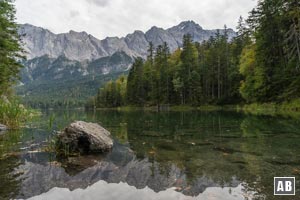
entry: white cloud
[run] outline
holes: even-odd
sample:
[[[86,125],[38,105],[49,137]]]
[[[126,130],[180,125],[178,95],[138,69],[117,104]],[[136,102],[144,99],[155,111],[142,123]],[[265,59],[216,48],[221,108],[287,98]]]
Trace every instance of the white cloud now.
[[[110,0],[87,0],[88,2],[93,3],[99,6],[104,7],[108,5],[109,1]]]
[[[167,28],[176,25],[182,21],[187,20],[193,20],[206,29],[222,28],[226,23],[228,27],[235,28],[238,19],[240,15],[247,17],[248,13],[256,4],[258,0],[75,0],[16,0],[17,16],[18,23],[28,23],[46,28],[56,33],[67,32],[70,30],[81,31],[85,31],[101,39],[107,36],[123,36],[136,30],[146,31],[153,25],[160,27]]]

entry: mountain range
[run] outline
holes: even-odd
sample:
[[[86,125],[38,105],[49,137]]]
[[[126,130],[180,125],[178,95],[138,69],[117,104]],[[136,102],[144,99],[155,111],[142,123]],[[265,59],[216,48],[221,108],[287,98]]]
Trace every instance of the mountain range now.
[[[215,36],[217,32],[224,35],[225,29],[206,30],[193,21],[184,21],[177,25],[167,29],[159,28],[154,26],[146,32],[136,31],[123,37],[108,37],[101,40],[85,32],[76,32],[72,30],[67,33],[56,34],[44,28],[38,27],[28,24],[20,25],[18,32],[21,38],[24,49],[26,53],[27,60],[23,62],[24,67],[21,72],[21,87],[17,88],[18,93],[24,97],[28,97],[31,99],[43,97],[51,94],[57,93],[57,88],[64,92],[64,100],[69,94],[76,99],[79,97],[73,96],[74,86],[82,99],[95,94],[104,80],[108,80],[118,74],[127,73],[135,57],[146,58],[149,42],[153,43],[154,47],[167,42],[171,52],[182,46],[182,39],[185,34],[190,34],[195,42],[202,42],[210,38]],[[230,40],[237,35],[232,29],[227,29],[228,39]],[[78,79],[84,85],[85,91],[78,92]],[[85,95],[86,90],[90,92]],[[42,94],[44,90],[48,93]],[[62,86],[69,89],[62,89]],[[95,80],[98,78],[102,80]],[[88,87],[94,87],[93,89]]]
[[[46,29],[27,24],[21,25],[19,29],[19,33],[24,44],[24,47],[27,52],[27,58],[30,59],[46,55],[53,59],[63,55],[70,60],[82,61],[89,60],[93,60],[104,57],[110,56],[115,53],[122,51],[132,57],[146,57],[149,42],[152,42],[155,47],[164,42],[168,42],[171,52],[182,46],[182,39],[184,34],[191,34],[194,41],[197,42],[201,42],[215,36],[218,30],[223,34],[225,29],[206,30],[193,21],[185,21],[166,30],[155,26],[154,25],[151,29],[144,33],[141,31],[135,31],[125,37],[108,37],[102,40],[100,40],[93,36],[84,32],[76,32],[71,30],[67,33],[55,34]],[[231,29],[227,29],[229,40],[237,34]]]

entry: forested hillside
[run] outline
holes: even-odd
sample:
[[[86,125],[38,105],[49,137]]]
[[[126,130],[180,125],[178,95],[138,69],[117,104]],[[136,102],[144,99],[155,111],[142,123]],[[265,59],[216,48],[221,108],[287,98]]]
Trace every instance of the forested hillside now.
[[[190,34],[184,35],[183,40],[183,47],[171,54],[167,42],[154,49],[152,43],[149,44],[148,57],[146,61],[140,58],[136,59],[126,80],[123,76],[115,82],[110,82],[99,91],[96,100],[97,107],[111,107],[129,105],[147,106],[164,104],[177,105],[191,105],[196,106],[206,104],[222,104],[251,103],[280,102],[293,100],[299,98],[300,92],[300,2],[293,0],[282,1],[278,0],[265,0],[259,2],[256,8],[252,10],[247,20],[240,19],[237,26],[238,32],[237,37],[229,41],[225,26],[225,34],[217,33],[215,37],[201,43],[193,42]]]
[[[101,86],[106,82],[110,80],[114,80],[121,74],[127,74],[128,68],[132,62],[132,58],[127,55],[123,52],[117,52],[111,56],[105,57],[89,62],[81,62],[69,60],[66,57],[62,56],[56,59],[45,56],[23,62],[26,67],[21,70],[21,82],[24,84],[16,87],[17,94],[21,96],[23,103],[35,108],[82,107],[88,97],[95,95],[97,92],[97,88]]]
[[[22,102],[27,105],[33,108],[41,108],[45,109],[52,108],[68,108],[83,107],[85,104],[87,99],[97,93],[97,88],[102,85],[111,80],[117,79],[123,72],[104,75],[90,75],[82,77],[76,77],[72,79],[59,80],[55,81],[45,81],[39,82],[39,81],[16,88],[18,93],[22,98]]]
[[[148,42],[152,42],[155,47],[161,44],[165,41],[170,48],[171,52],[182,46],[181,38],[185,33],[191,33],[193,40],[200,42],[210,37],[214,37],[217,32],[224,35],[224,29],[206,30],[199,25],[192,21],[185,21],[168,29],[153,27],[146,32],[138,31],[121,38],[115,37],[108,37],[103,40],[99,40],[85,32],[79,32],[71,31],[67,33],[55,34],[46,29],[28,24],[20,25],[17,29],[28,59],[21,62],[24,66],[20,73],[21,80],[16,89],[17,93],[21,96],[24,103],[29,106],[47,108],[70,106],[82,106],[84,101],[89,97],[97,94],[98,87],[101,87],[106,82],[110,80],[115,80],[117,75],[123,74],[127,74],[134,59],[139,56],[146,60]],[[228,40],[231,40],[237,34],[231,29],[227,29]]]

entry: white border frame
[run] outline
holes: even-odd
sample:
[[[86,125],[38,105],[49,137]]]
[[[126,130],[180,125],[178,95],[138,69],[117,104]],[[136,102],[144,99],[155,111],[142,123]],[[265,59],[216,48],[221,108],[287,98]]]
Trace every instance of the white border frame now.
[[[295,177],[274,177],[273,188],[274,186],[274,196],[295,196],[295,191],[296,193],[295,188],[296,190],[295,186],[296,184]],[[275,190],[276,192],[275,187],[275,179],[278,178],[287,178],[295,180],[294,181],[294,193],[292,194],[275,194]]]

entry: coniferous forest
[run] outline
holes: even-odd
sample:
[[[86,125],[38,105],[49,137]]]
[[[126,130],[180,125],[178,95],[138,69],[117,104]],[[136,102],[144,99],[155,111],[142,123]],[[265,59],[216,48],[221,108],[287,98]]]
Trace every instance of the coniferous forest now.
[[[191,35],[184,35],[182,48],[178,48],[174,53],[170,53],[167,43],[154,47],[150,42],[147,59],[136,58],[127,78],[123,76],[117,80],[109,82],[99,90],[95,103],[97,107],[114,107],[128,105],[146,106],[157,105],[190,105],[194,106],[212,104],[221,105],[243,103],[257,103],[290,101],[299,98],[300,92],[300,2],[296,0],[265,0],[259,2],[256,8],[251,11],[249,18],[245,20],[241,17],[238,22],[237,29],[237,37],[230,41],[227,36],[226,29],[224,34],[217,33],[216,36],[200,44],[193,42]]]

